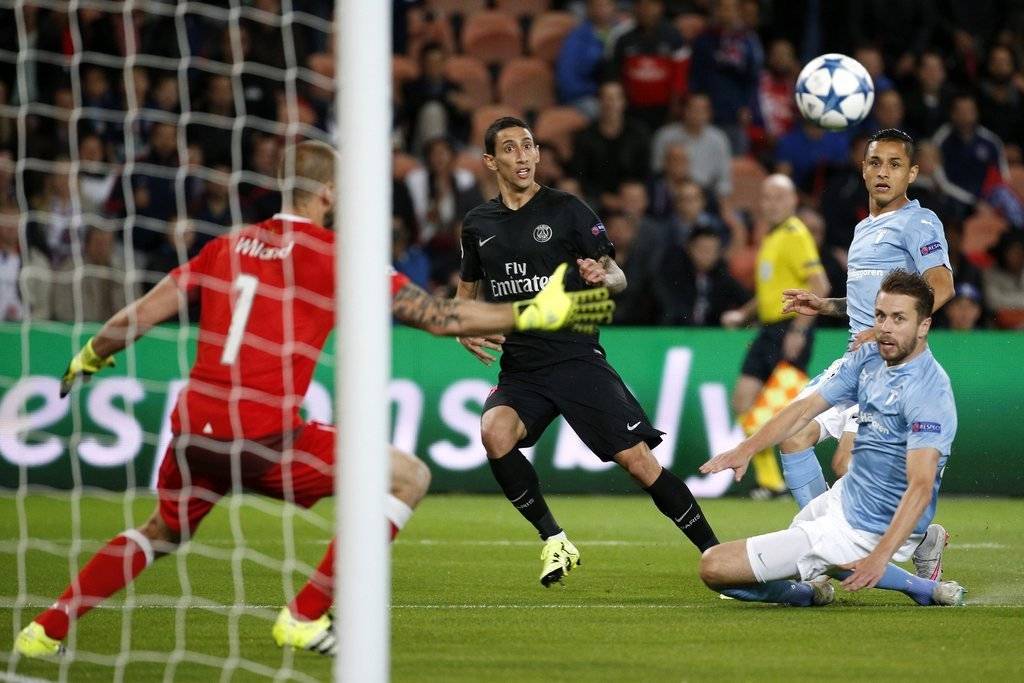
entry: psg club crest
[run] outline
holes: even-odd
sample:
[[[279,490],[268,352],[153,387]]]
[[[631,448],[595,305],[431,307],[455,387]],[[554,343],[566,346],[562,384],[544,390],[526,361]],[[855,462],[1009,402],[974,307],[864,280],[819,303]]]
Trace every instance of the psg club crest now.
[[[543,243],[549,241],[552,236],[552,228],[546,224],[540,224],[534,228],[533,235],[536,242]]]

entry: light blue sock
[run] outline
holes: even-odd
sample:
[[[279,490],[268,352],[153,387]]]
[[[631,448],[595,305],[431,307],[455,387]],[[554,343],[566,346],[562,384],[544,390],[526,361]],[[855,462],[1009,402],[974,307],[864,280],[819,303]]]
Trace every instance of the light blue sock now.
[[[738,600],[774,603],[803,607],[812,606],[813,589],[809,584],[788,580],[774,580],[761,584],[753,584],[723,589],[718,592]]]
[[[933,604],[932,592],[938,582],[922,578],[908,572],[899,566],[890,563],[875,588],[902,592],[920,605],[925,606]],[[837,579],[843,580],[853,573],[848,570],[839,570],[829,574]]]
[[[785,480],[790,491],[801,509],[817,496],[825,492],[828,488],[820,465],[818,461],[813,448],[809,448],[790,454],[781,454],[782,467]]]

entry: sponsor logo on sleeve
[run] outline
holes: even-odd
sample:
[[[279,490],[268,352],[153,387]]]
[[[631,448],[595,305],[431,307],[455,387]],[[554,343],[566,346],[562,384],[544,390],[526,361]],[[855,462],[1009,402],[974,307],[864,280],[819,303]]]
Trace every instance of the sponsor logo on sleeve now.
[[[598,222],[598,223],[594,225],[591,229],[592,235],[597,236],[602,232],[606,231],[605,227],[602,223]]]
[[[932,422],[914,421],[911,426],[911,431],[915,433],[925,432],[934,433],[941,433],[941,423]]]
[[[936,241],[921,247],[920,246],[920,250],[921,255],[927,255],[933,253],[933,252],[943,250],[940,242]]]

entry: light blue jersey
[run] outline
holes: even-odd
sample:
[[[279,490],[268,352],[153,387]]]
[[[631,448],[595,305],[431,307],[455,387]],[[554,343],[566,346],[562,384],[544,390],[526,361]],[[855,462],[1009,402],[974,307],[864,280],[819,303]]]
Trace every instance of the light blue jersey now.
[[[851,355],[834,376],[822,382],[818,392],[829,404],[843,408],[859,403],[859,423],[850,470],[844,478],[843,509],[847,520],[854,528],[878,534],[885,533],[907,487],[906,458],[908,449],[935,448],[941,454],[930,502],[914,528],[914,533],[924,533],[934,516],[941,478],[957,428],[956,408],[949,378],[928,349],[907,363],[889,367],[879,353],[877,343],[867,343]]]
[[[949,268],[948,247],[941,222],[934,212],[921,206],[916,199],[897,210],[864,219],[855,228],[848,255],[847,307],[850,323],[849,327],[851,339],[861,331],[874,326],[874,303],[882,281],[889,272],[898,268],[920,274],[931,268],[943,265]]]

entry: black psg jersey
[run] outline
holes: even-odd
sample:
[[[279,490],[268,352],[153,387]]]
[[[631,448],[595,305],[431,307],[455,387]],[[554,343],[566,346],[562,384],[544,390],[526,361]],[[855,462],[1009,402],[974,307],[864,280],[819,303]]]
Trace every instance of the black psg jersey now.
[[[468,282],[479,282],[485,299],[490,302],[511,302],[532,298],[544,287],[553,271],[562,263],[569,262],[568,291],[582,290],[586,286],[579,274],[576,258],[589,258],[597,260],[606,255],[614,257],[614,247],[597,215],[583,202],[571,194],[542,186],[532,199],[518,210],[513,210],[504,205],[499,196],[474,208],[465,216],[461,235],[462,251],[461,280]],[[506,336],[501,362],[503,370],[531,369],[551,364],[567,358],[603,356],[595,335],[587,335],[566,331],[552,332],[513,332]]]

